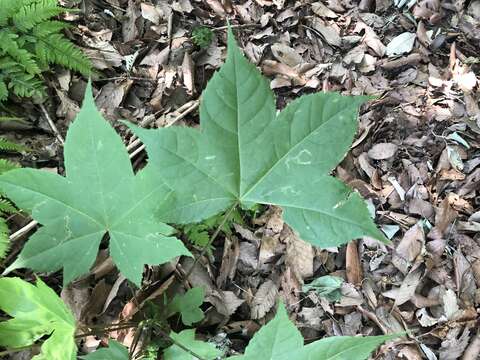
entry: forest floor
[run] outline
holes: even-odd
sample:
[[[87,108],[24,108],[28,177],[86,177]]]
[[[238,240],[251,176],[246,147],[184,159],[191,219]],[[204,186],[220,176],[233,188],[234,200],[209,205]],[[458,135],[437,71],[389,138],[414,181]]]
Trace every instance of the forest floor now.
[[[387,247],[367,237],[338,248],[317,249],[299,239],[283,222],[280,208],[263,208],[253,216],[240,213],[215,242],[212,254],[198,263],[189,283],[206,287],[205,319],[198,325],[198,334],[241,352],[254,332],[269,319],[278,296],[286,303],[291,318],[308,341],[335,335],[368,335],[409,331],[409,335],[384,345],[376,352],[375,359],[475,360],[480,354],[479,309],[480,299],[480,117],[478,83],[480,72],[480,0],[360,0],[293,1],[289,0],[181,0],[146,2],[127,0],[84,0],[78,5],[82,11],[65,16],[72,24],[68,36],[90,56],[98,73],[92,78],[97,105],[123,136],[137,168],[147,161],[143,148],[118,120],[125,119],[146,127],[197,125],[200,95],[215,70],[224,62],[226,51],[226,25],[228,19],[246,56],[270,79],[280,108],[302,94],[332,90],[346,94],[375,96],[360,112],[358,133],[349,153],[334,173],[364,196],[375,213],[377,224],[394,243]],[[106,251],[102,249],[90,276],[62,290],[62,298],[71,305],[79,322],[103,324],[138,317],[147,298],[162,303],[164,294],[172,295],[184,286],[175,274],[189,266],[188,260],[148,269],[143,289],[134,289],[114,268]],[[63,172],[61,139],[78,111],[87,80],[61,68],[46,75],[50,96],[42,109],[34,102],[21,104],[26,121],[3,129],[11,137],[33,149],[17,160],[28,166]],[[314,292],[303,293],[302,286],[325,274],[343,277],[340,301],[332,302]],[[112,332],[110,336],[130,347],[135,337],[135,330]],[[106,340],[90,335],[80,346],[85,351],[92,351]],[[185,239],[214,231],[209,224],[186,232]],[[26,235],[15,239],[8,261],[21,251]],[[44,276],[49,285],[60,290],[61,273]],[[18,230],[30,220],[18,215],[13,220],[12,231]],[[78,2],[64,1],[66,7]],[[21,352],[11,359],[21,359]]]

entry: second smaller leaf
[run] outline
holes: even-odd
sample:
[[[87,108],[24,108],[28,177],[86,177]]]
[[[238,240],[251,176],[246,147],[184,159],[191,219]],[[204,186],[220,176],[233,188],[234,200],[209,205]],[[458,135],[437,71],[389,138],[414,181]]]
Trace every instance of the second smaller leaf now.
[[[307,292],[311,290],[315,291],[319,296],[323,297],[332,303],[341,299],[341,287],[345,279],[335,276],[326,275],[328,276],[323,276],[316,279],[310,283],[303,286],[302,291]]]
[[[108,348],[102,348],[95,351],[85,356],[81,356],[80,359],[85,360],[128,360],[129,356],[128,349],[119,342],[113,340],[109,340],[109,344]]]
[[[180,312],[183,324],[189,326],[203,319],[204,315],[202,310],[200,308],[204,300],[205,293],[203,288],[199,287],[194,288],[190,289],[183,295],[176,295],[173,299],[168,306],[168,317]]]
[[[171,332],[170,336],[176,343],[165,350],[164,355],[164,360],[196,360],[199,358],[192,354],[198,355],[201,359],[208,360],[213,360],[222,355],[221,351],[217,349],[214,345],[201,341],[195,339],[195,329],[187,329],[189,330],[184,330],[179,333]],[[184,349],[177,345],[178,344],[183,345]],[[187,352],[185,348],[190,350],[192,352]]]

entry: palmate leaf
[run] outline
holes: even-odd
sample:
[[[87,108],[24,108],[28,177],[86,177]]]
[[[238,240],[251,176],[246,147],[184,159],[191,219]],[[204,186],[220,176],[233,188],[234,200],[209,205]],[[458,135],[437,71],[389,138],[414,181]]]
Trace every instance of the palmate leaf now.
[[[321,93],[302,97],[294,101],[277,115],[274,97],[268,83],[254,66],[247,61],[238,48],[230,30],[228,41],[228,55],[225,63],[209,82],[203,94],[200,110],[201,130],[177,127],[153,130],[131,127],[146,145],[150,163],[167,185],[175,190],[175,194],[162,206],[161,217],[165,222],[190,223],[207,218],[237,203],[247,206],[257,203],[278,205],[283,207],[285,221],[300,234],[301,238],[321,247],[336,246],[355,238],[367,235],[380,240],[386,241],[371,219],[365,203],[360,196],[338,180],[329,176],[330,171],[335,167],[348,151],[356,131],[357,115],[360,105],[366,101],[367,97],[342,96],[335,93]]]
[[[128,349],[120,343],[114,340],[109,340],[109,344],[108,348],[102,348],[95,351],[85,356],[78,357],[83,360],[129,360],[129,356]]]
[[[33,357],[32,360],[76,360],[76,346],[74,338],[75,328],[75,321],[71,312],[53,290],[39,279],[35,286],[18,278],[0,278],[0,309],[13,318],[0,323],[0,346],[11,348],[17,348],[31,345],[44,336],[49,335],[48,339],[41,345],[41,353]]]
[[[64,268],[64,284],[88,271],[94,261],[103,235],[109,234],[110,255],[122,273],[137,285],[141,283],[143,265],[164,263],[179,255],[191,255],[179,239],[171,236],[172,228],[155,220],[154,215],[158,203],[169,194],[169,190],[152,176],[147,176],[148,168],[134,175],[127,152],[120,138],[96,109],[90,86],[88,88],[82,108],[68,132],[64,152],[66,177],[35,169],[16,169],[0,176],[0,189],[19,207],[31,213],[33,218],[43,225],[29,240],[16,260],[6,271],[22,267],[28,267],[38,271],[55,271]]]
[[[204,289],[201,287],[196,287],[188,290],[185,294],[181,295],[175,295],[172,301],[168,304],[167,313],[168,317],[175,314],[180,312],[183,324],[189,326],[203,319],[204,318],[204,314],[200,307],[203,304],[205,293]]]
[[[304,340],[300,332],[289,319],[285,308],[283,304],[279,304],[275,318],[260,329],[249,343],[244,355],[227,358],[233,360],[254,360],[258,359],[267,360],[354,360],[366,360],[376,347],[388,340],[398,337],[398,335],[372,336],[364,337],[337,336],[325,338],[314,342],[304,346]]]
[[[174,340],[205,360],[215,360],[223,353],[215,347],[215,345],[198,340],[195,339],[195,329],[188,329],[180,332],[179,334],[172,331],[169,335]],[[176,344],[173,344],[164,351],[164,360],[197,360],[198,358],[190,353],[187,352]]]

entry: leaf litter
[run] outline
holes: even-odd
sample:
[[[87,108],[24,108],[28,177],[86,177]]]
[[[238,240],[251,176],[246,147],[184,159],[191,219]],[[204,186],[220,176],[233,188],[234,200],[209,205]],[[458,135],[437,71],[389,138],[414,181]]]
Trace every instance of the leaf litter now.
[[[193,2],[188,0],[157,2],[106,1],[104,9],[95,2],[85,1],[85,12],[72,17],[72,34],[103,75],[93,82],[102,110],[131,143],[137,168],[143,158],[140,146],[118,120],[127,119],[139,124],[150,117],[152,127],[170,124],[197,126],[197,107],[192,105],[224,58],[226,48],[225,21],[228,16],[248,57],[268,76],[280,109],[300,94],[324,90],[376,97],[362,108],[355,145],[334,172],[370,201],[376,220],[394,246],[387,246],[365,237],[347,246],[320,250],[304,243],[268,206],[258,218],[247,218],[245,224],[236,224],[228,242],[221,238],[214,243],[215,251],[198,264],[191,283],[204,289],[208,306],[196,332],[213,335],[223,333],[234,342],[230,348],[242,352],[258,326],[271,317],[277,297],[283,300],[306,340],[329,335],[366,335],[411,330],[409,337],[379,350],[377,359],[474,359],[478,356],[477,311],[480,301],[480,262],[478,201],[480,112],[478,91],[480,6],[478,1],[362,1],[358,4],[343,0],[296,3],[291,1]],[[163,296],[174,296],[183,285],[171,274],[191,267],[189,261],[149,267],[143,288],[133,293],[108,260],[99,256],[95,269],[79,293],[64,292],[72,304],[95,297],[88,307],[74,311],[77,316],[105,323],[118,321],[123,315],[139,316],[148,297],[160,304]],[[25,142],[36,142],[32,155],[24,155],[21,163],[63,172],[62,151],[48,125],[40,119],[34,106],[26,106],[26,116],[38,138],[33,141],[25,130],[8,130]],[[64,135],[81,101],[86,82],[74,74],[58,77],[48,74],[58,96],[44,103],[60,132]],[[328,275],[342,279],[341,298],[330,302],[301,289]],[[212,29],[213,40],[202,49],[191,41],[191,33],[197,25]],[[25,225],[28,220],[15,215],[10,226],[15,230]],[[117,341],[130,345],[133,333],[117,333]],[[93,341],[80,345],[91,351],[101,344]],[[59,274],[46,275],[47,283],[58,283]],[[219,269],[228,269],[228,276],[218,283]],[[105,281],[107,288],[96,287],[97,281]],[[22,246],[22,240],[12,248],[18,253]],[[135,297],[140,308],[131,309]]]

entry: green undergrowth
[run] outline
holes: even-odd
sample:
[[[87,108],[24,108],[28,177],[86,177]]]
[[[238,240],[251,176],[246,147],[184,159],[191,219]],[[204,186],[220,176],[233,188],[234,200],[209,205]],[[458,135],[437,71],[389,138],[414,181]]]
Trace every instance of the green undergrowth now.
[[[6,101],[10,92],[20,97],[42,97],[45,93],[45,88],[42,76],[43,72],[49,69],[49,65],[56,64],[77,71],[85,75],[90,75],[91,64],[89,59],[69,40],[61,32],[70,26],[66,23],[51,19],[68,10],[59,6],[57,0],[1,0],[0,23],[0,101]]]
[[[229,30],[227,61],[209,82],[203,94],[200,109],[201,129],[179,127],[144,129],[128,124],[146,146],[148,164],[135,174],[122,139],[97,110],[89,85],[79,114],[68,130],[64,148],[65,177],[46,171],[29,168],[11,169],[0,176],[0,190],[41,225],[30,237],[20,253],[4,272],[4,276],[19,268],[28,268],[38,273],[63,270],[63,286],[90,272],[104,237],[108,236],[109,255],[120,272],[135,285],[141,287],[144,266],[163,264],[182,256],[189,257],[208,246],[221,230],[228,236],[232,231],[232,224],[253,216],[257,207],[274,205],[282,207],[285,222],[304,240],[318,247],[340,246],[355,238],[366,236],[388,242],[376,226],[362,197],[330,174],[348,151],[356,131],[359,107],[369,98],[361,96],[345,96],[335,93],[321,93],[300,97],[280,112],[276,110],[274,96],[267,81],[254,66],[246,60]],[[375,348],[396,335],[361,337],[331,337],[305,344],[302,336],[290,320],[284,306],[279,304],[274,317],[255,334],[242,355],[234,355],[216,347],[214,343],[200,340],[194,327],[203,321],[204,289],[194,288],[165,300],[162,308],[155,308],[141,321],[135,324],[138,332],[151,334],[150,353],[158,346],[165,360],[210,359],[270,359],[279,360],[366,359]],[[34,285],[17,277],[3,277],[0,281],[0,310],[9,316],[0,326],[0,345],[11,351],[36,345],[41,349],[35,360],[74,360],[77,355],[76,337],[83,337],[85,326],[79,326],[68,308],[55,293],[39,278]],[[82,357],[86,359],[128,359],[133,350],[111,340],[110,346]],[[336,298],[339,284],[323,280],[313,290]],[[189,242],[180,241],[177,229],[181,229]]]
[[[7,217],[17,212],[17,210],[9,200],[2,195],[4,195],[0,190],[0,261],[4,258],[9,248],[9,229],[7,223]],[[24,146],[3,138],[0,138],[0,153],[11,152],[21,152],[28,150]],[[18,168],[19,165],[6,159],[0,158],[0,175],[14,169]]]

